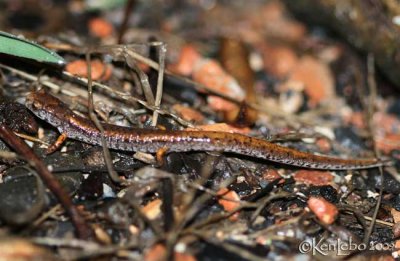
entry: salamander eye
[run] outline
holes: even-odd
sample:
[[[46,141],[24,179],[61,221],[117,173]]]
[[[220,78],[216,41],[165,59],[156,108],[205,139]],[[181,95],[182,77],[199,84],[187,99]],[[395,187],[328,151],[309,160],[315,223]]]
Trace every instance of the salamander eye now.
[[[32,104],[32,107],[35,109],[41,109],[42,107],[41,103],[36,101],[35,100]]]

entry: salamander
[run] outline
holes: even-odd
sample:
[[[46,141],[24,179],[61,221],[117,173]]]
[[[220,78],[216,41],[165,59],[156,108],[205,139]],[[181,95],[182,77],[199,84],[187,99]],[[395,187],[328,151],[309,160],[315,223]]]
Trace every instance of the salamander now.
[[[107,146],[112,149],[127,151],[139,151],[153,153],[161,149],[166,149],[170,152],[205,151],[228,152],[267,160],[278,163],[300,167],[316,169],[333,170],[366,169],[385,165],[387,162],[375,158],[357,159],[345,159],[308,153],[275,144],[262,139],[235,133],[212,131],[196,131],[143,129],[120,126],[103,123],[104,133],[103,133]],[[92,121],[75,113],[65,104],[55,97],[43,90],[28,93],[26,100],[26,105],[36,116],[57,128],[59,132],[68,138],[81,141],[89,144],[101,146],[102,134],[96,127]]]

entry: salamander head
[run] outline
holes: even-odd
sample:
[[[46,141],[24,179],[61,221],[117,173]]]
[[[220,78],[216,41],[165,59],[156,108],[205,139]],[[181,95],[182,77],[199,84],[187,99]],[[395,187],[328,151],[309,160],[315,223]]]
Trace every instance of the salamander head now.
[[[65,104],[55,97],[46,92],[42,88],[42,90],[32,92],[27,95],[25,104],[27,108],[33,112],[36,116],[43,120],[44,120],[57,127],[63,122],[67,119],[68,114],[71,114],[72,112]]]

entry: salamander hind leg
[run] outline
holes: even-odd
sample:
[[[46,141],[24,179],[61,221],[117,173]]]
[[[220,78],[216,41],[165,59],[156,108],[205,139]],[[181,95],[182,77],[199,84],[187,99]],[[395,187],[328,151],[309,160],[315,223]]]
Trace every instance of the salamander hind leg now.
[[[53,144],[48,147],[45,152],[47,155],[50,154],[54,153],[55,151],[59,149],[67,138],[67,135],[64,133],[62,133]]]

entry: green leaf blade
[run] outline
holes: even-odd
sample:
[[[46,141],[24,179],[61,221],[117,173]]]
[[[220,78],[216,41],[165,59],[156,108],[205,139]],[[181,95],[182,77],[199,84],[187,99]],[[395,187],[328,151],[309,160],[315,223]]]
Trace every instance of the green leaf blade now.
[[[0,53],[2,53],[22,58],[36,60],[34,61],[42,62],[59,66],[64,66],[66,63],[64,59],[56,53],[40,45],[30,41],[23,39],[11,34],[4,32],[0,31]]]

